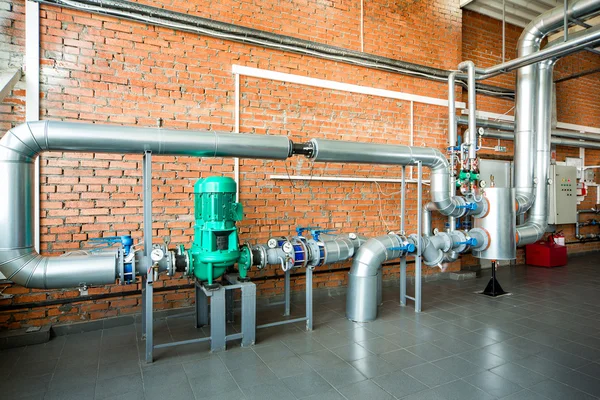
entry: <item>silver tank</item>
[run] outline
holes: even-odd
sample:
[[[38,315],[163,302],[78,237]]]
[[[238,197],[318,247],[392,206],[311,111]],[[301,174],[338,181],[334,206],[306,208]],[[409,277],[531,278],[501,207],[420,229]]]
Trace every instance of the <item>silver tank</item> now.
[[[492,187],[485,189],[484,195],[489,203],[488,212],[484,218],[476,218],[474,222],[474,227],[483,229],[489,235],[489,246],[485,249],[471,252],[475,257],[480,258],[494,260],[511,260],[516,258],[516,213],[515,190],[511,188]]]

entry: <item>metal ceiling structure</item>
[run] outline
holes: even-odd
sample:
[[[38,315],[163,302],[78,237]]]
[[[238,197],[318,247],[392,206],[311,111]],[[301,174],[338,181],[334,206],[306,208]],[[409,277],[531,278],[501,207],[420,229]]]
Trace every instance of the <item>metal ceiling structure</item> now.
[[[460,3],[461,8],[477,12],[499,20],[503,20],[503,10],[507,23],[522,27],[525,27],[528,23],[539,15],[561,4],[563,0],[505,0],[504,9],[502,0],[461,0]]]

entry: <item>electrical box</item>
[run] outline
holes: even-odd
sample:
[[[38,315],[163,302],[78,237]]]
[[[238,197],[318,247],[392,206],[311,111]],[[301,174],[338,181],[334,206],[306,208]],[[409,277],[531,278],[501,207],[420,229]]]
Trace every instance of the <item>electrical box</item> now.
[[[512,187],[511,180],[512,182],[512,162],[508,161],[487,159],[480,159],[480,179],[486,182],[486,184],[489,188],[491,181],[491,176],[495,177],[494,178],[495,187],[499,187],[508,188]]]
[[[560,224],[575,224],[577,221],[577,168],[573,166],[559,165],[550,165],[550,177],[552,181],[549,192],[550,196],[550,211],[548,223],[553,225]]]

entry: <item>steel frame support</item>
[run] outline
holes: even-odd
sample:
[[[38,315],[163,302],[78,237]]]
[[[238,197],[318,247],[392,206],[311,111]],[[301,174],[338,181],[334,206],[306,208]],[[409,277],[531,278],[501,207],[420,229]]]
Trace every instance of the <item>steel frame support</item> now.
[[[403,255],[400,260],[400,306],[406,306],[406,255]],[[401,187],[401,205],[400,226],[401,234],[404,235],[405,233],[405,185],[406,167],[402,165],[402,172],[401,176],[402,180]]]
[[[415,312],[421,312],[421,278],[422,248],[421,241],[417,247],[417,255],[415,261]],[[417,237],[420,242],[422,239],[422,220],[421,222],[422,214],[422,163],[420,160],[417,164],[418,168],[417,195]]]
[[[152,214],[152,153],[148,151],[144,153],[143,162],[143,233],[144,253],[147,269],[145,284],[143,283],[142,305],[143,313],[142,317],[143,337],[145,340],[145,359],[146,363],[153,363],[153,280],[152,261],[150,255],[152,248],[152,223],[153,219]]]
[[[285,303],[284,316],[289,316],[290,314],[290,292],[291,276],[289,268],[285,273],[284,280],[284,301]]]

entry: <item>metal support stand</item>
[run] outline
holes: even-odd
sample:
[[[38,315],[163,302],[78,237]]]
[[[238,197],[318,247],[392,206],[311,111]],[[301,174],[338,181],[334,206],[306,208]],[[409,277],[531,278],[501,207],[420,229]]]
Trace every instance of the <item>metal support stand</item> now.
[[[306,276],[305,300],[305,317],[296,318],[264,324],[256,327],[258,329],[270,328],[271,327],[306,321],[306,331],[312,331],[313,327],[313,270],[310,268],[306,268],[305,272]],[[286,284],[286,290],[285,299],[286,309],[289,316],[289,306],[290,302],[289,300],[290,292],[288,284],[289,284],[289,280]],[[272,303],[275,304],[283,304],[281,303]],[[288,275],[286,271],[286,278]]]
[[[226,320],[229,324],[230,323],[234,322],[234,292],[231,290],[228,291],[226,291]]]
[[[421,265],[422,245],[419,245],[417,249],[417,253],[415,261],[415,312],[421,312]],[[420,242],[422,239],[422,220],[421,222],[422,214],[422,163],[420,160],[417,164],[418,168],[417,193],[417,237]]]
[[[150,255],[152,248],[152,223],[153,219],[152,214],[152,153],[148,151],[144,153],[143,162],[143,230],[144,254],[147,270],[142,298],[142,306],[143,310],[142,321],[145,343],[145,359],[146,363],[153,363],[153,282],[152,261]]]
[[[209,311],[208,298],[204,294],[200,284],[197,280],[195,283],[195,289],[196,321],[196,327],[199,328],[205,326],[209,324]]]
[[[406,256],[402,256],[400,262],[400,306],[406,306]],[[404,235],[405,233],[405,185],[406,167],[402,165],[401,184],[401,205],[400,226],[401,234]]]
[[[492,261],[492,276],[485,289],[481,294],[489,296],[494,297],[500,296],[508,293],[503,290],[496,277],[497,261]]]
[[[312,331],[313,327],[313,270],[310,268],[306,268],[306,331]]]
[[[290,271],[289,269],[285,271],[284,292],[284,297],[285,305],[284,316],[289,316],[290,314],[290,283],[291,279],[290,275]]]

